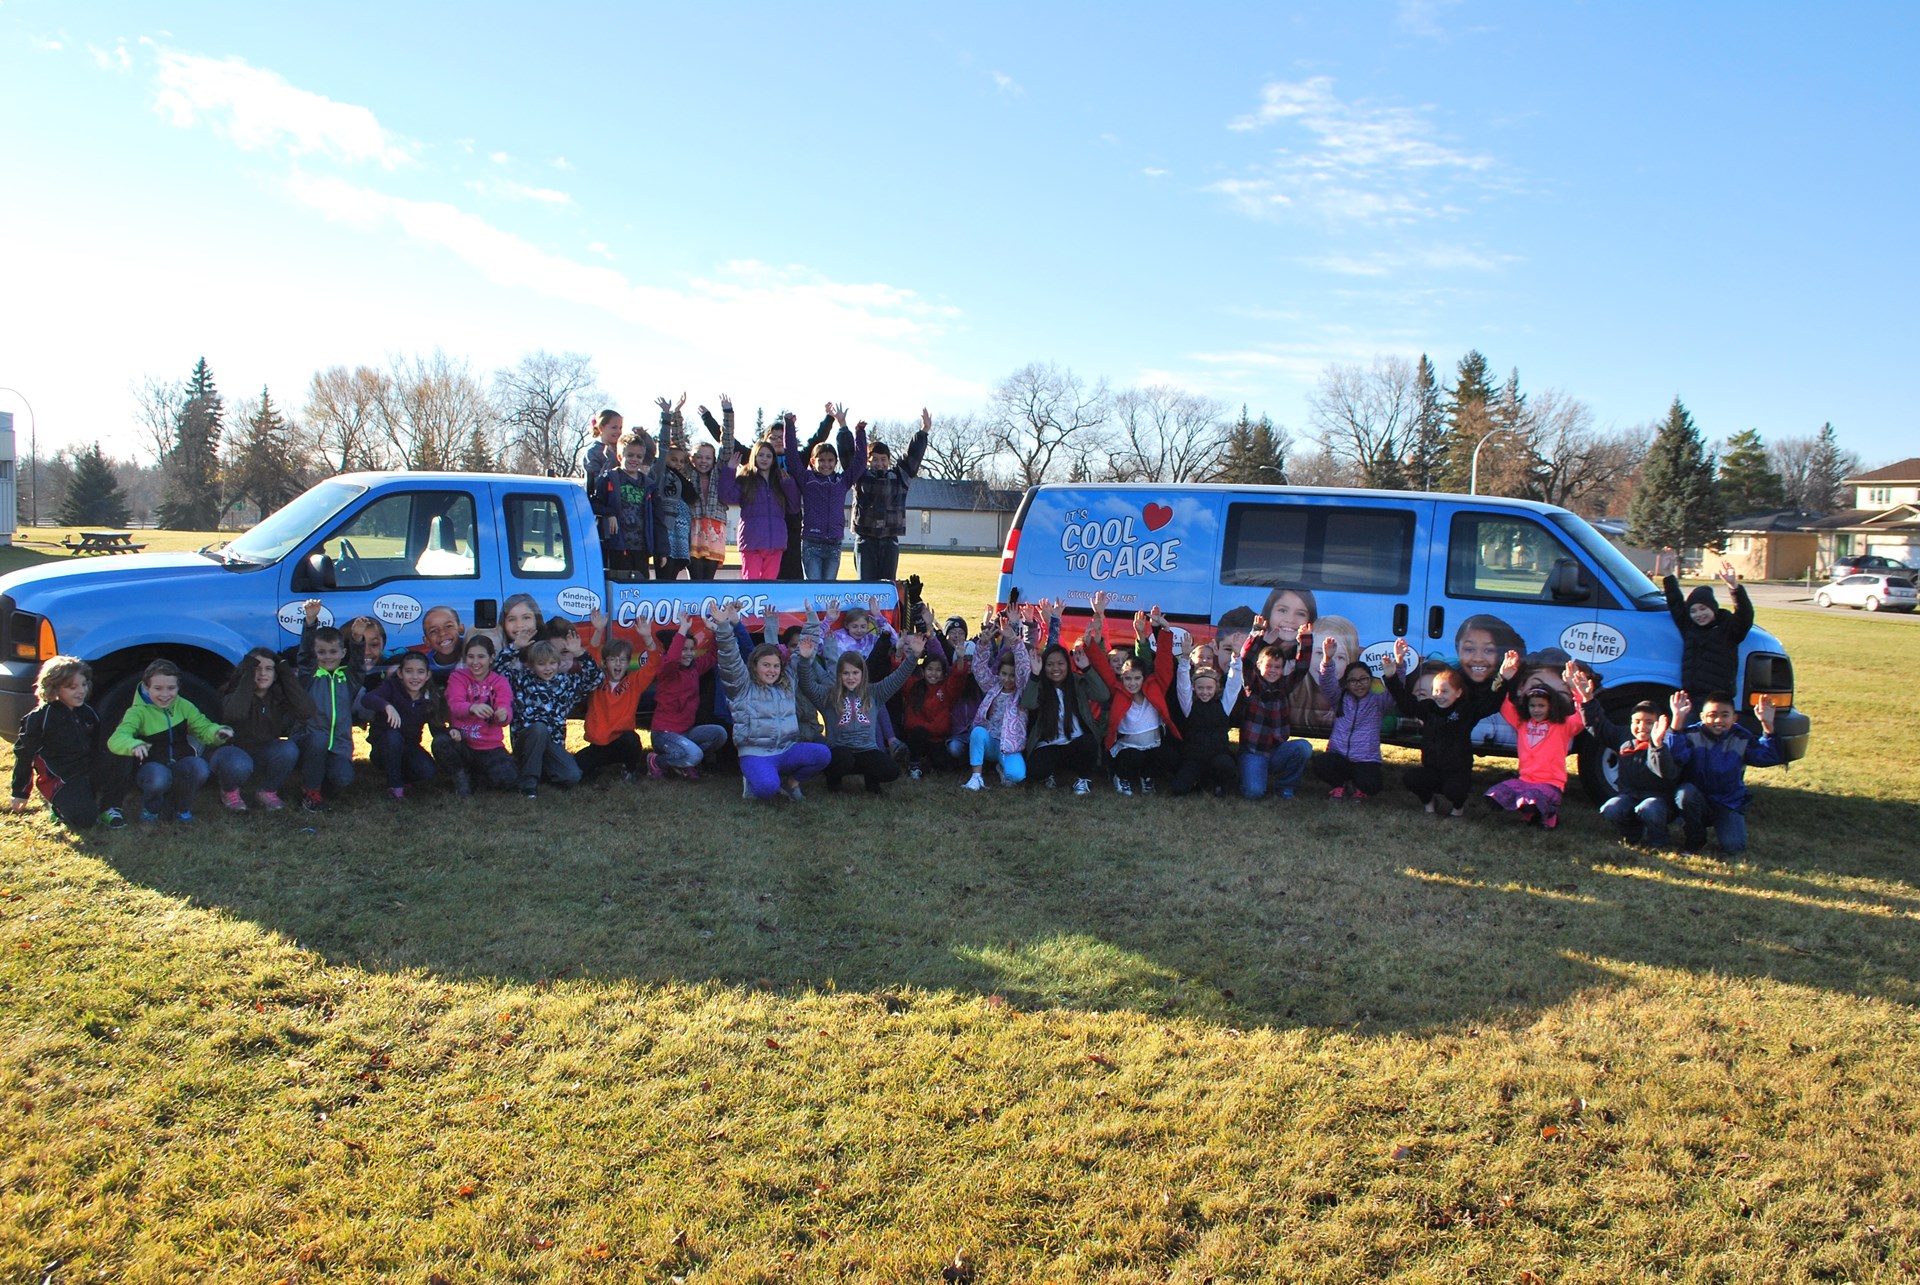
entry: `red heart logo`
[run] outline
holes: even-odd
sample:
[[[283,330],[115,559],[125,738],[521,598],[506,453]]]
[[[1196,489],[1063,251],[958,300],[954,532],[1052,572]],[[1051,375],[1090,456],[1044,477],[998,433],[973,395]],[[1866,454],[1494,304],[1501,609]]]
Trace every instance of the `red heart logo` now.
[[[1173,516],[1173,511],[1170,507],[1157,503],[1149,503],[1143,510],[1144,523],[1149,531],[1157,531],[1171,521]]]

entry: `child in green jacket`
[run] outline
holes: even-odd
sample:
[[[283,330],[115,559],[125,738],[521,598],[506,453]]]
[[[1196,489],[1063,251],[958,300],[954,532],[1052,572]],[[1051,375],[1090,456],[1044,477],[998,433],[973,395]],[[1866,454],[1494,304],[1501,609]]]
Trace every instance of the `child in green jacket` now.
[[[197,754],[195,737],[204,745],[224,744],[232,735],[232,728],[214,724],[190,702],[179,696],[180,670],[173,662],[164,659],[152,661],[143,672],[139,691],[107,744],[110,752],[136,760],[135,782],[143,797],[142,822],[159,821],[164,811],[171,811],[178,822],[191,823],[191,799],[208,778],[208,763]]]

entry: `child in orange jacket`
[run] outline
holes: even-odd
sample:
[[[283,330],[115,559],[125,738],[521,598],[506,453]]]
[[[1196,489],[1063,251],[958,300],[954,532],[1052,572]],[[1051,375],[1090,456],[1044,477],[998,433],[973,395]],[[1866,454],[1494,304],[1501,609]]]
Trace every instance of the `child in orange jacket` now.
[[[611,764],[619,764],[623,781],[638,780],[644,753],[635,726],[637,704],[664,662],[664,651],[651,643],[651,632],[642,631],[640,636],[648,650],[637,656],[633,644],[622,638],[607,640],[603,616],[596,615],[594,635],[585,648],[603,670],[602,682],[588,696],[583,727],[588,744],[574,756],[585,780]]]

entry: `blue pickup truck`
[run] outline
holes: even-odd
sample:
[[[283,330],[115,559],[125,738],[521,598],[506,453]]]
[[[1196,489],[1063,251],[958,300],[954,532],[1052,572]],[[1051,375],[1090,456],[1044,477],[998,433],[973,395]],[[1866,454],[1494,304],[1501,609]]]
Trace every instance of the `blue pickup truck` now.
[[[604,609],[616,629],[644,629],[684,608],[739,604],[749,617],[798,616],[809,598],[816,606],[863,605],[877,597],[888,611],[900,605],[893,583],[743,581],[613,583],[607,577],[585,486],[578,480],[490,474],[382,472],[341,475],[321,482],[244,534],[203,552],[126,555],[77,565],[49,564],[0,577],[0,734],[11,740],[34,702],[39,663],[57,653],[77,655],[94,666],[97,707],[111,719],[130,701],[137,673],[153,658],[169,657],[182,667],[188,697],[201,701],[250,647],[286,648],[297,641],[305,599],[320,598],[325,623],[372,615],[384,623],[395,648],[422,643],[422,616],[437,605],[454,608],[466,628],[495,628],[503,600],[517,593],[530,593],[547,610],[580,619]]]

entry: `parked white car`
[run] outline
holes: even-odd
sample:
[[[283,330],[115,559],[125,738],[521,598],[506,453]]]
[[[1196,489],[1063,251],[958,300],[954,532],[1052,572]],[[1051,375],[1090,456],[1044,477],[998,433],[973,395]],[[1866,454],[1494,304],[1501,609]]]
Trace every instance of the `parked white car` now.
[[[1913,611],[1920,602],[1920,591],[1916,590],[1914,580],[1903,574],[1866,573],[1850,575],[1822,588],[1816,595],[1815,601],[1820,607],[1847,606],[1873,611]]]

